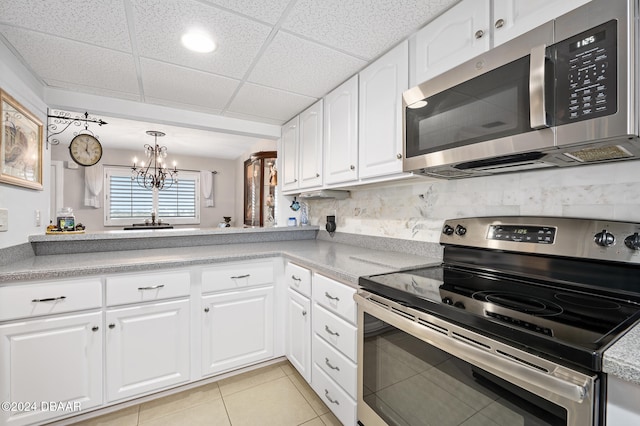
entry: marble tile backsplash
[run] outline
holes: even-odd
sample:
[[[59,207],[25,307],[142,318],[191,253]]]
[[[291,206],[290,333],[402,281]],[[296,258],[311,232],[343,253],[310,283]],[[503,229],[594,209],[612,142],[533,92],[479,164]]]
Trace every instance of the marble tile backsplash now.
[[[377,188],[352,190],[350,198],[343,200],[319,200],[309,201],[311,224],[324,227],[326,215],[336,213],[338,230],[342,232],[422,241],[437,242],[444,219],[460,217],[499,215],[524,215],[577,217],[640,222],[640,162],[636,161],[558,169],[540,170],[458,180],[432,180],[418,177],[407,183]]]

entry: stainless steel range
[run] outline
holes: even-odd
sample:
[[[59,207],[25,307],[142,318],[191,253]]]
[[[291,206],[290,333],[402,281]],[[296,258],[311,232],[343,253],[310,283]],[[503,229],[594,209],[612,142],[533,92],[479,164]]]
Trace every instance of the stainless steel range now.
[[[579,426],[604,424],[606,377],[602,372],[602,353],[640,318],[640,224],[597,220],[539,217],[482,217],[445,221],[440,242],[445,246],[442,266],[372,276],[360,279],[361,290],[355,295],[359,312],[359,375],[358,420],[362,425],[566,425]]]

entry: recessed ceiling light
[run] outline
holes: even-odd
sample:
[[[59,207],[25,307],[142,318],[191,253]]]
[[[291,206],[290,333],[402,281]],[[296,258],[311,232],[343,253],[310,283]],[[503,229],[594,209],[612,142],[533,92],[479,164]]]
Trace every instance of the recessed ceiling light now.
[[[181,39],[183,45],[188,49],[196,52],[205,53],[209,53],[215,50],[216,45],[209,35],[201,31],[191,31],[184,34]]]

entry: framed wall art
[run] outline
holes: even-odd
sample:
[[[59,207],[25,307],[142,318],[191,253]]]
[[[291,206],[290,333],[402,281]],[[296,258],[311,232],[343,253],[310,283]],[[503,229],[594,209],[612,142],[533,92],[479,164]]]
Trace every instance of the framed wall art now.
[[[39,119],[4,91],[0,89],[0,114],[2,128],[0,134],[0,182],[38,190],[43,190],[42,168],[43,158],[42,148],[43,140],[43,125]]]

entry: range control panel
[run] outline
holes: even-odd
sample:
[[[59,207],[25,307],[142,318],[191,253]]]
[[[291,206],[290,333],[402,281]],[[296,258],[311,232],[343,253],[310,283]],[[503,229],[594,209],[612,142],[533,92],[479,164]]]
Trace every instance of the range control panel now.
[[[450,245],[517,252],[592,259],[606,261],[628,262],[636,264],[640,267],[640,223],[612,221],[593,219],[556,217],[511,216],[494,217],[463,218],[446,220],[441,231],[440,240],[441,245]]]
[[[560,125],[613,114],[617,111],[617,55],[616,50],[617,22],[613,20],[556,44],[551,48],[555,50],[557,85],[557,99],[556,124]]]

